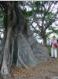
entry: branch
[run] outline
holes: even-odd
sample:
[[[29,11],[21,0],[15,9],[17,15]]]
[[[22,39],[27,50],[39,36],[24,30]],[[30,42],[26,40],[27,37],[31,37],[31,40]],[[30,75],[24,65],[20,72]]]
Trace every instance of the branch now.
[[[49,20],[49,23],[48,21],[46,28],[45,26],[45,31],[51,24],[52,26],[53,21],[54,23],[58,12],[58,11],[57,11],[54,16],[54,20],[53,18]]]

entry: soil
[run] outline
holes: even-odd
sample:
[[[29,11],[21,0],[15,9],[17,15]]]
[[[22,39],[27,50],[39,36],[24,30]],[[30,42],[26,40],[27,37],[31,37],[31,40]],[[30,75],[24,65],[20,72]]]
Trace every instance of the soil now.
[[[53,77],[55,77],[55,79],[56,79],[56,77],[58,77],[58,59],[55,59],[55,58],[50,58],[50,59],[49,58],[47,62],[44,62],[38,65],[36,67],[30,68],[28,70],[23,68],[18,68],[14,66],[11,67],[11,75],[14,79],[53,79]],[[55,77],[55,76],[57,76]],[[58,79],[58,78],[57,79]]]

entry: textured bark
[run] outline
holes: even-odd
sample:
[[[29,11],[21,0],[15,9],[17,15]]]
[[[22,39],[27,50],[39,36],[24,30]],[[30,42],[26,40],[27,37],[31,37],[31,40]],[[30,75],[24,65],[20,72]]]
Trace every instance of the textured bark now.
[[[16,17],[14,5],[14,2],[8,2],[7,16],[7,34],[5,43],[4,52],[2,65],[1,69],[1,73],[2,75],[5,74],[5,75],[9,74],[9,71],[10,67],[9,69],[10,65],[10,39],[12,38],[12,34],[10,33],[12,33],[12,29],[16,24]]]
[[[32,67],[36,65],[37,64],[37,60],[34,55],[32,50],[27,40],[22,33],[19,33],[17,41],[18,47],[18,53],[17,66],[20,67],[20,66],[25,68],[28,69],[30,67]]]
[[[9,42],[11,30],[11,28],[9,28],[7,33],[7,37],[4,50],[3,61],[1,70],[1,74],[9,74],[8,68],[7,64],[8,66],[9,56]]]
[[[10,57],[11,61],[10,59],[10,68],[13,62],[13,58],[14,48],[14,38],[11,43],[12,43],[11,49],[10,53],[11,52]]]

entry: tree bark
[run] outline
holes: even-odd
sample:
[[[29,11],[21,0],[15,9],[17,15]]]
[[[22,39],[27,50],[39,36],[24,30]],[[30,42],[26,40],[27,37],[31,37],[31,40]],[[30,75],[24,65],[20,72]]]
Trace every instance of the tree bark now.
[[[3,62],[2,62],[1,73],[2,75],[6,75],[9,74],[9,70],[10,68],[9,69],[10,59],[11,57],[10,57],[10,51],[9,50],[10,50],[10,47],[9,47],[10,46],[10,40],[14,34],[14,33],[12,34],[12,32],[16,31],[16,29],[17,29],[17,31],[19,31],[22,32],[24,28],[23,27],[24,27],[24,19],[21,13],[20,9],[17,9],[18,8],[17,4],[15,5],[15,2],[7,2],[7,6],[9,7],[7,8],[7,14],[6,15],[7,15],[7,32],[6,33],[7,33],[7,36],[6,37],[5,47],[4,48]],[[15,28],[17,28],[15,29]],[[19,11],[18,11],[19,10]],[[20,12],[19,11],[20,11]],[[18,22],[17,22],[18,21]],[[14,39],[14,38],[13,39]]]
[[[40,36],[41,36],[43,40],[43,43],[46,47],[46,37],[47,39],[46,35],[45,30],[42,29]]]
[[[9,28],[7,33],[7,37],[4,50],[3,63],[2,62],[1,74],[5,74],[3,75],[9,74],[8,67],[8,63],[9,55],[8,57],[9,53],[9,42],[11,30],[11,28]]]
[[[46,47],[46,37],[43,37],[43,43]]]
[[[10,59],[10,39],[12,38],[12,34],[11,34],[13,30],[12,31],[13,28],[16,24],[16,15],[14,6],[14,2],[8,2],[8,6],[7,15],[7,35],[4,49],[3,62],[2,61],[1,73],[2,75],[6,75],[9,74],[9,70],[10,68],[9,69]]]

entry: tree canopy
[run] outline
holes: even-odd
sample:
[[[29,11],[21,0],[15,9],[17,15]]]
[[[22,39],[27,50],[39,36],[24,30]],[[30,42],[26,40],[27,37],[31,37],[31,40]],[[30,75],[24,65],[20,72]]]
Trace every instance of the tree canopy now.
[[[48,28],[49,29],[51,26],[53,29],[53,25],[52,24],[56,22],[58,13],[58,6],[57,8],[58,2],[56,1],[38,1],[34,2],[27,2],[23,3],[22,7],[23,5],[22,11],[23,9],[24,16],[26,16],[27,17],[29,21],[29,26],[32,26],[30,27],[34,29],[33,32],[39,34],[40,36],[44,41],[45,44],[46,42],[46,40],[47,36],[54,32],[56,32],[52,30],[52,31],[48,33],[46,32]],[[29,11],[26,9],[29,8],[30,8]],[[27,5],[27,8],[26,7]],[[56,9],[56,10],[55,11],[55,9]],[[30,18],[28,18],[28,17],[29,17]],[[56,26],[56,25],[55,24],[55,26]]]

